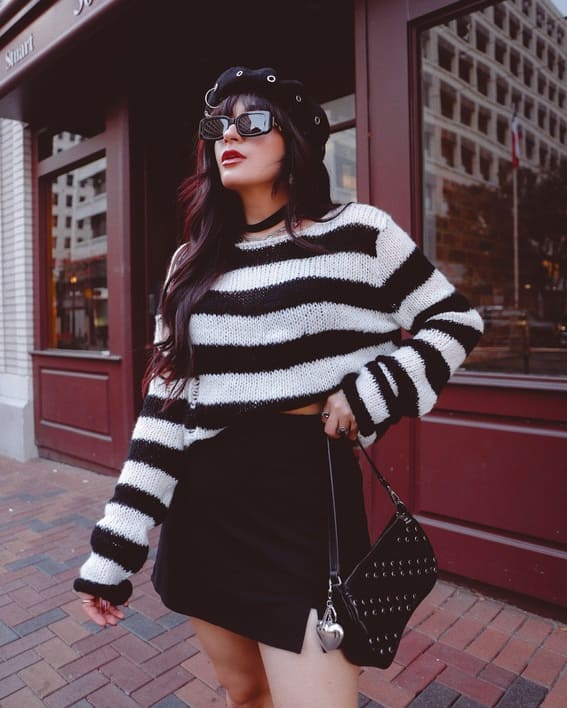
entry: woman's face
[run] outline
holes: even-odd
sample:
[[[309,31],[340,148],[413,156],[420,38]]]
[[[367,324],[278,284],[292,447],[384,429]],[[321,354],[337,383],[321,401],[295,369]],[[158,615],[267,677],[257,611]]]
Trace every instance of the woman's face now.
[[[215,142],[215,156],[222,184],[226,188],[242,194],[264,187],[271,190],[275,180],[280,172],[281,166],[285,153],[285,145],[283,137],[279,129],[274,126],[269,133],[253,137],[243,137],[239,135],[234,124],[231,124],[223,138]],[[238,116],[247,109],[239,99],[234,106],[232,117]]]

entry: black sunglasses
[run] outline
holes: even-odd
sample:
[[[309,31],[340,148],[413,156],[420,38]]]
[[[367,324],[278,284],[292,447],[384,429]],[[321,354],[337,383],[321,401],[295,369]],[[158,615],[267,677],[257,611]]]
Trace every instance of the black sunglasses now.
[[[279,127],[273,117],[271,111],[267,110],[257,110],[244,112],[234,118],[221,115],[202,118],[199,124],[199,134],[201,139],[214,141],[222,139],[225,133],[234,122],[238,134],[243,137],[253,137],[269,133],[274,126]]]

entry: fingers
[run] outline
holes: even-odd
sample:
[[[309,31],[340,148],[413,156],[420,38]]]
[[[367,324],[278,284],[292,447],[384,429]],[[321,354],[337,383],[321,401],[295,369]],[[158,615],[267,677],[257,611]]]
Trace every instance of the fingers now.
[[[321,417],[324,424],[324,431],[331,438],[338,439],[342,437],[346,437],[354,441],[357,437],[359,431],[358,426],[347,399],[342,391],[338,391],[328,397],[325,403]]]
[[[81,595],[82,606],[85,613],[88,617],[98,625],[104,627],[107,625],[115,626],[119,620],[125,618],[124,613],[119,609],[106,600],[92,596]],[[127,601],[124,605],[127,606]]]

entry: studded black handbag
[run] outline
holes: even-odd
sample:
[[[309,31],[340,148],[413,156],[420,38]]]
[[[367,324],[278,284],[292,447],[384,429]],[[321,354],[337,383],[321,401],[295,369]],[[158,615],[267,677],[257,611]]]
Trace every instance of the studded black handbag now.
[[[405,628],[413,612],[434,587],[438,574],[437,561],[431,544],[424,530],[380,472],[364,448],[359,444],[378,479],[387,492],[395,507],[395,512],[377,540],[344,581],[340,578],[338,538],[335,505],[335,496],[330,442],[327,437],[330,485],[329,524],[329,588],[326,610],[317,625],[317,633],[322,647],[326,652],[340,647],[347,659],[355,665],[387,668],[393,662]]]

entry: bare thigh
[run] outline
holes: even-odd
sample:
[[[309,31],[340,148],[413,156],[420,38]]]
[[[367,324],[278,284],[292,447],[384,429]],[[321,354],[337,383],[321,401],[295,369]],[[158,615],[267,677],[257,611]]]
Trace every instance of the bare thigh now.
[[[361,668],[348,662],[340,650],[324,653],[321,649],[316,636],[317,613],[313,608],[309,616],[302,651],[298,654],[259,643],[259,647],[267,676],[275,708],[311,708],[323,706],[327,708],[358,708],[358,682]]]
[[[271,708],[272,704],[268,682],[262,659],[257,642],[218,626],[197,618],[191,618],[191,623],[206,653],[210,659],[218,679],[222,686],[226,689],[229,702],[229,706],[252,706],[260,708]]]

